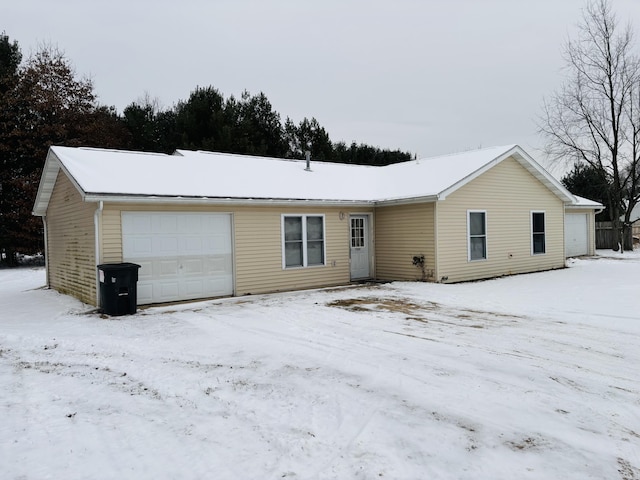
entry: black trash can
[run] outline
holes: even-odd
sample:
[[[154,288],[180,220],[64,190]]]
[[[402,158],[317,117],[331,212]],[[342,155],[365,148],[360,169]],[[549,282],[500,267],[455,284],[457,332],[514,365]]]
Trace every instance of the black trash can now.
[[[130,314],[135,314],[137,310],[137,291],[138,269],[142,266],[132,263],[118,263],[114,264],[104,264],[98,265],[99,282],[100,292],[100,307],[102,312],[108,315],[116,316]]]

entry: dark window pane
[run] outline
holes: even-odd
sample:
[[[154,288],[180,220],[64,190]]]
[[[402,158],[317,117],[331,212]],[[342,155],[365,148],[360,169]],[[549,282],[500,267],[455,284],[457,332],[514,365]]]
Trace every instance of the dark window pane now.
[[[307,243],[307,265],[324,265],[324,256],[323,241],[311,241]]]
[[[285,238],[285,242],[290,241],[302,241],[302,217],[285,217],[284,222]]]
[[[303,265],[302,242],[290,242],[285,244],[285,265],[288,267],[301,266]]]
[[[534,234],[533,235],[533,252],[534,254],[538,254],[545,253],[545,237],[544,232],[540,234],[536,233]]]
[[[473,260],[486,259],[486,237],[474,237],[470,239],[470,259]]]
[[[470,212],[469,217],[469,223],[470,235],[485,235],[485,212]]]
[[[319,240],[323,239],[323,217],[311,217],[307,217],[307,241]]]
[[[545,232],[544,217],[544,213],[534,213],[532,214],[533,218],[533,232],[536,233],[543,233]]]

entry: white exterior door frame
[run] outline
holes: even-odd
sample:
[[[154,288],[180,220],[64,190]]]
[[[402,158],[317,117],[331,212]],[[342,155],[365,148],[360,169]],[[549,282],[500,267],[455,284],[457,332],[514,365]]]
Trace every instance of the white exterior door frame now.
[[[371,216],[368,214],[353,214],[349,216],[350,266],[350,276],[351,280],[357,280],[371,278],[372,265],[371,258],[372,247],[371,236]]]

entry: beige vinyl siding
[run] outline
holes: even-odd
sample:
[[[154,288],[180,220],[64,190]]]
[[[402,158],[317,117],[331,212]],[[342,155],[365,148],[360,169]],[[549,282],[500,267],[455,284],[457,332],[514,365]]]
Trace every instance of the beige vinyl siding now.
[[[90,305],[96,305],[96,276],[94,215],[97,205],[93,203],[84,203],[76,188],[62,172],[59,172],[49,204],[46,217],[47,229],[47,261],[49,286],[63,293],[71,295]]]
[[[422,274],[419,268],[413,265],[413,256],[424,255],[426,271],[432,276],[427,280],[433,280],[435,265],[434,218],[434,203],[422,203],[418,204],[378,207],[375,212],[375,241],[376,277],[380,279],[393,280],[419,280]]]
[[[564,267],[564,203],[514,159],[508,158],[456,191],[438,204],[437,227],[438,277],[447,277],[446,282],[455,282]],[[486,210],[487,234],[487,260],[468,261],[468,247],[467,214],[469,210]],[[546,254],[532,255],[531,211],[545,211],[545,230]]]
[[[250,206],[216,207],[210,206],[122,204],[105,204],[102,216],[102,238],[101,247],[104,262],[122,262],[122,242],[121,211],[207,212],[231,213],[233,224],[235,295],[253,294],[347,284],[350,280],[349,259],[349,228],[348,219],[350,213],[372,213],[372,209],[355,209],[308,207],[266,207]],[[309,214],[324,215],[326,265],[301,268],[283,269],[281,220],[283,214]]]
[[[588,255],[595,256],[595,212],[593,209],[575,208],[567,208],[566,213],[569,214],[587,214],[588,243]]]

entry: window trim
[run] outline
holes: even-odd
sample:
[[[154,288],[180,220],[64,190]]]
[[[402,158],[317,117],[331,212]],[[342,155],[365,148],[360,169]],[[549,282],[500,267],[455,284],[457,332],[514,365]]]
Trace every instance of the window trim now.
[[[467,258],[468,262],[483,262],[488,260],[488,217],[487,210],[482,210],[474,209],[472,210],[467,210]],[[472,213],[480,213],[484,214],[484,236],[482,236],[484,239],[485,254],[484,258],[472,259],[471,256],[471,230],[470,219]],[[477,235],[473,238],[482,237]]]
[[[326,225],[325,214],[288,214],[281,214],[281,244],[282,266],[282,270],[292,270],[306,268],[322,267],[327,265],[326,252]],[[302,265],[287,266],[286,263],[285,236],[285,218],[301,218],[302,228],[302,253],[303,261]],[[321,218],[322,222],[322,263],[309,265],[308,260],[307,246],[308,242],[307,233],[307,218],[310,217]]]
[[[532,256],[546,255],[546,235],[547,231],[546,224],[546,211],[542,210],[530,210],[530,231],[531,253]],[[534,235],[541,233],[544,237],[543,247],[544,245],[544,251],[540,252],[534,252]],[[543,214],[543,230],[542,232],[534,232],[534,214]]]

